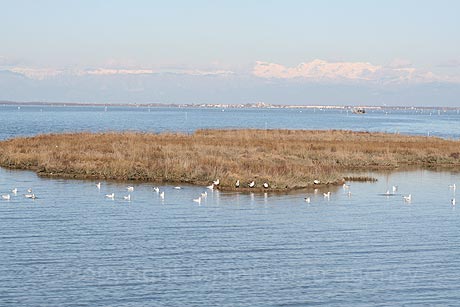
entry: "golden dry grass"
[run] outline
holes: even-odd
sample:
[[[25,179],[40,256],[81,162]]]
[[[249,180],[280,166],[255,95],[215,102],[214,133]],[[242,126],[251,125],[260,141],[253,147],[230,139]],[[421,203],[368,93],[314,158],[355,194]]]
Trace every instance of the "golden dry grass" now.
[[[126,132],[120,133],[79,133],[40,135],[34,137],[13,139],[0,142],[0,165],[4,167],[33,170],[42,175],[78,178],[136,180],[160,182],[179,182],[206,185],[216,178],[220,179],[222,188],[231,189],[238,178],[245,185],[254,179],[259,186],[268,181],[273,189],[290,189],[310,186],[315,178],[324,183],[338,183],[348,171],[384,169],[395,169],[399,167],[414,165],[428,167],[441,166],[460,167],[460,141],[446,140],[433,137],[423,137],[361,132],[341,131],[269,130],[199,130],[192,134],[165,133],[159,134]]]

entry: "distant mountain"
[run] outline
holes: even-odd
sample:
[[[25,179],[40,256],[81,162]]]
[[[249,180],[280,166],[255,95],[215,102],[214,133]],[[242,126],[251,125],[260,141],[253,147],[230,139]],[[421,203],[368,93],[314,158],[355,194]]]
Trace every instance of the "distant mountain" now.
[[[3,69],[0,73],[0,100],[23,101],[122,103],[236,103],[251,103],[261,101],[272,104],[324,104],[347,105],[361,104],[372,105],[427,105],[460,106],[460,85],[456,83],[440,82],[430,82],[407,84],[389,84],[383,85],[377,82],[346,82],[312,81],[299,78],[287,78],[261,77],[253,74],[219,73],[197,73],[147,72],[125,73],[118,71],[111,73],[80,73],[63,72],[46,75],[28,75],[27,71],[22,73]]]

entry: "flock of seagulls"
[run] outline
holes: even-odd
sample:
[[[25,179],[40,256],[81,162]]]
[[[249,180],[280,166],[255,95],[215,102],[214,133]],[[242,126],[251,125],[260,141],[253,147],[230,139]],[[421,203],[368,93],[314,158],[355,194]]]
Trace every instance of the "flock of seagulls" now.
[[[393,185],[390,192],[389,188],[385,193],[384,193],[380,195],[387,196],[393,196],[398,195],[395,193],[399,190],[397,185]],[[405,203],[411,203],[412,201],[412,194],[407,194],[409,195],[402,195],[402,198]],[[350,185],[344,183],[343,185],[343,189],[347,191],[348,198],[349,197],[351,197]],[[323,195],[324,199],[329,200],[331,195],[330,191],[326,192],[328,193],[323,193]],[[451,185],[449,185],[449,189],[451,189],[455,194],[456,187],[455,183]],[[303,198],[306,203],[311,203],[311,196],[308,196]],[[452,207],[456,205],[456,200],[454,196],[451,200]],[[321,183],[317,180],[314,181],[315,185]],[[315,194],[318,193],[318,189],[315,189],[314,192]]]
[[[134,192],[134,186],[127,186],[126,189],[128,193],[127,195],[123,195],[122,198],[123,200],[127,201],[131,201],[131,193]],[[165,192],[164,191],[160,191],[159,187],[154,187],[153,189],[157,194],[160,199],[164,200],[165,196]],[[115,193],[113,192],[109,194],[105,194],[105,198],[112,200],[115,200]],[[101,182],[98,182],[96,185],[97,189],[100,190],[101,190]],[[179,190],[182,188],[180,187],[175,187],[173,188]]]
[[[220,183],[220,181],[219,179],[215,179],[209,186],[205,187],[210,190],[213,190],[219,187]],[[207,192],[203,192],[198,198],[193,199],[193,201],[200,204],[202,200],[206,198],[207,196]],[[255,181],[251,181],[246,185],[250,188],[254,188],[256,187],[256,183]],[[268,182],[264,182],[262,185],[262,186],[264,189],[268,189],[270,187]],[[235,183],[235,188],[240,188],[241,184],[239,179]]]
[[[213,190],[219,187],[220,183],[220,181],[219,179],[215,179],[209,186],[205,187],[210,190]],[[205,196],[207,196],[206,192],[200,194],[202,195],[195,199],[193,199],[194,202],[201,203],[202,199],[207,197]],[[250,181],[247,186],[250,188],[255,188],[256,186],[256,182],[254,181]],[[268,182],[264,182],[262,185],[262,186],[264,189],[268,189],[270,186]],[[237,180],[235,183],[235,188],[240,188],[240,180]]]
[[[211,185],[207,186],[207,189],[213,190],[219,186],[220,185],[220,181],[218,178],[211,183]],[[256,186],[256,182],[254,181],[250,181],[247,186],[250,188],[255,188]],[[264,182],[262,185],[263,188],[267,189],[270,187],[268,182]],[[240,188],[240,180],[237,180],[235,183],[235,188]]]
[[[1,195],[1,199],[5,200],[9,200],[13,197],[11,196],[17,196],[18,192],[18,190],[17,188],[13,188],[9,193]],[[22,195],[25,196],[23,197],[30,199],[35,199],[37,198],[35,194],[32,192],[32,188],[28,188],[30,189],[27,189],[27,193]]]
[[[18,195],[18,188],[12,188],[9,193],[0,195],[2,200],[10,200],[14,196]],[[389,197],[399,195],[401,194],[396,194],[398,187],[397,185],[393,185],[390,193],[390,189],[381,195]],[[126,201],[131,201],[131,193],[135,191],[133,186],[128,186],[126,189],[128,193],[127,195],[123,195],[122,199]],[[192,201],[199,204],[207,198],[208,194],[205,190],[197,198],[193,198]],[[456,189],[456,185],[455,183],[448,186],[451,191],[453,191],[453,198],[451,198],[451,205],[454,206],[456,205],[455,193]],[[161,200],[165,200],[165,191],[160,191],[160,187],[154,187],[153,190]],[[23,196],[29,199],[36,199],[37,197],[30,187]],[[220,184],[220,180],[216,178],[207,188],[211,190],[218,188]],[[402,195],[403,201],[406,203],[412,203],[412,194],[407,195]],[[351,197],[350,185],[343,183],[343,190],[347,192],[348,197]],[[105,194],[105,198],[115,200],[115,193],[113,192],[109,194]],[[329,190],[327,193],[323,193],[324,200],[330,200],[331,193]],[[256,185],[255,181],[251,181],[246,185],[250,188],[254,188]],[[303,200],[307,203],[311,203],[312,199],[311,196],[306,196]],[[265,181],[261,186],[266,189],[269,188],[269,184]],[[235,188],[240,188],[240,180],[235,181]],[[98,190],[101,190],[101,182],[97,182],[96,186]],[[179,185],[172,188],[178,190],[183,189]],[[314,184],[319,184],[320,180],[314,180]],[[318,192],[318,188],[313,191],[316,195]]]
[[[349,191],[351,185],[343,184],[343,189],[347,191],[348,198],[349,197],[351,197],[351,191]],[[330,200],[331,194],[331,193],[329,190],[327,193],[323,193],[323,196],[325,200]],[[311,203],[311,196],[308,196],[303,198],[306,203]],[[318,184],[321,182],[318,180],[314,180],[314,184]],[[314,189],[314,194],[316,194],[318,193],[318,189]]]
[[[126,188],[129,193],[127,195],[123,195],[123,200],[130,201],[131,199],[131,195],[130,193],[134,191],[134,187],[133,186],[129,186]],[[113,192],[109,194],[105,194],[105,198],[113,200],[115,200],[115,193]],[[98,190],[101,190],[101,182],[99,182],[95,184]]]

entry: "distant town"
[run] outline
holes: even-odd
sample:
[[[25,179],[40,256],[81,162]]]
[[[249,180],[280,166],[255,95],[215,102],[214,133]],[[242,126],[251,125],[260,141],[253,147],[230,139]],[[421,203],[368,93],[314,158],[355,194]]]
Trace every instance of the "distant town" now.
[[[109,103],[63,102],[42,102],[36,101],[26,102],[4,101],[0,101],[0,105],[7,106],[7,105],[24,106],[83,106],[106,107],[120,107],[155,108],[206,108],[229,109],[329,109],[352,110],[362,110],[357,113],[364,113],[363,110],[405,109],[430,110],[460,110],[460,107],[426,106],[388,106],[384,105],[380,106],[370,105],[319,105],[296,105],[270,104],[262,102],[239,104],[204,103],[119,103]]]

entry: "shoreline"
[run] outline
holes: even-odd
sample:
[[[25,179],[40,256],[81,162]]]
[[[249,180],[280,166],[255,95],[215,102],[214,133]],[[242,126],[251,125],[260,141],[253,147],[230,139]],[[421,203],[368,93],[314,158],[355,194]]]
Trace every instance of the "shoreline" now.
[[[360,178],[346,178],[351,172],[387,170],[391,171],[407,167],[460,169],[460,141],[429,137],[400,135],[381,133],[357,132],[345,130],[282,130],[231,129],[225,130],[199,130],[192,134],[172,133],[162,133],[158,134],[129,132],[77,133],[50,134],[16,138],[0,141],[0,167],[35,171],[39,176],[55,178],[154,182],[208,186],[213,180],[220,179],[219,189],[225,191],[266,191],[277,192],[339,184]],[[242,186],[238,189],[234,187],[235,180],[240,180]],[[246,187],[251,180],[256,182],[256,188]],[[268,189],[261,187],[265,181],[270,185]],[[314,180],[319,180],[320,184],[315,185]],[[372,178],[361,178],[361,180],[372,180]]]
[[[342,110],[346,110],[350,111],[357,108],[362,108],[368,110],[428,110],[451,111],[455,110],[460,111],[460,107],[452,106],[419,106],[415,105],[411,106],[385,106],[360,104],[338,105],[323,105],[317,104],[313,105],[297,104],[275,104],[261,102],[255,103],[240,103],[236,104],[220,103],[163,103],[159,102],[145,103],[114,103],[84,102],[55,102],[33,101],[20,102],[12,101],[0,101],[0,106],[27,106],[50,107],[118,107],[141,108],[182,108],[199,109],[203,108],[214,109],[245,109],[249,110],[254,109],[308,109],[315,109],[319,110],[323,109]]]

